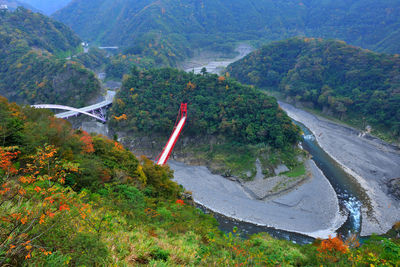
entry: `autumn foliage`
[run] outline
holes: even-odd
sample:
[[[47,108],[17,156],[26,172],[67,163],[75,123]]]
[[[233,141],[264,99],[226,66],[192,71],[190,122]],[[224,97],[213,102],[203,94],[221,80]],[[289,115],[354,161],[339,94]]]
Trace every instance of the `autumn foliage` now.
[[[0,148],[0,154],[2,154],[2,173],[0,177],[2,191],[0,191],[0,254],[6,255],[2,260],[0,257],[0,266],[8,258],[19,257],[24,254],[25,259],[30,259],[35,251],[39,251],[46,255],[50,255],[52,251],[49,251],[38,242],[40,237],[55,226],[58,222],[54,219],[64,213],[70,211],[70,207],[74,204],[70,193],[62,186],[68,173],[74,172],[78,171],[77,165],[57,159],[57,151],[55,147],[47,145],[43,148],[38,148],[36,154],[29,157],[25,167],[19,169],[12,167],[12,161],[20,152],[5,152],[5,148]],[[14,208],[6,209],[11,206]]]
[[[85,153],[91,153],[95,152],[93,145],[93,141],[92,138],[87,132],[83,131],[81,136],[80,139],[84,144],[83,151]]]
[[[321,241],[317,249],[320,257],[327,259],[331,261],[336,262],[341,254],[346,254],[349,250],[349,246],[344,243],[340,237],[333,237],[333,239],[330,235],[329,238]]]
[[[127,120],[127,118],[126,114],[122,114],[121,116],[114,116],[114,118],[116,121]]]

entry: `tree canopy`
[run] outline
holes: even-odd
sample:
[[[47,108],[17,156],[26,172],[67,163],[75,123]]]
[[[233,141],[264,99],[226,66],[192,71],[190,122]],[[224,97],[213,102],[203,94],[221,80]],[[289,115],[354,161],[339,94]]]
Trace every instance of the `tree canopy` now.
[[[339,117],[346,120],[353,117],[364,118],[365,122],[387,129],[395,136],[400,136],[400,56],[376,53],[349,45],[341,41],[306,38],[294,38],[264,46],[259,50],[252,53],[243,59],[230,65],[227,70],[232,76],[245,83],[282,92],[286,96],[295,101],[310,102],[316,108],[321,110],[327,108]]]

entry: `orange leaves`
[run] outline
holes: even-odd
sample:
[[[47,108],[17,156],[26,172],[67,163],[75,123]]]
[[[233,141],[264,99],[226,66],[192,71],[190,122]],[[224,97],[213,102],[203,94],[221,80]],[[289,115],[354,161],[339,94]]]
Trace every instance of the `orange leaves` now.
[[[127,120],[127,115],[126,114],[122,114],[122,115],[118,117],[114,116],[114,119],[118,121],[125,120]]]
[[[15,152],[10,152],[6,150],[8,150],[14,149],[11,147],[12,148],[8,148],[0,147],[0,169],[1,169],[7,173],[16,174],[17,172],[17,171],[12,165],[12,160],[16,158],[20,153],[19,151]]]
[[[66,204],[61,204],[59,207],[59,211],[67,210],[68,212],[70,209],[70,207]]]
[[[29,177],[21,176],[19,179],[20,182],[24,184],[27,183],[31,183],[32,181],[33,180]]]
[[[124,149],[124,148],[121,143],[117,142],[114,142],[114,147],[119,151],[123,151]]]
[[[190,80],[186,86],[186,89],[190,90],[194,90],[196,87],[195,83],[194,85]]]
[[[320,257],[324,258],[333,262],[336,262],[338,259],[337,254],[344,254],[348,252],[349,251],[349,247],[340,239],[342,238],[336,237],[332,238],[330,235],[329,238],[324,240],[322,240],[317,249]]]
[[[42,190],[39,186],[37,186],[33,189],[38,193]]]
[[[44,218],[45,220],[45,214],[42,214],[39,221],[39,224],[43,224],[45,222]]]
[[[40,83],[36,85],[40,88],[42,88],[47,84],[45,83],[47,82],[43,81]]]
[[[83,203],[79,210],[81,216],[83,220],[84,219],[87,217],[87,214],[91,213],[91,208],[89,204],[87,204]]]
[[[227,79],[223,76],[219,76],[218,79],[218,80],[220,83],[225,81]]]
[[[84,153],[91,153],[95,152],[95,150],[93,146],[93,142],[92,138],[87,132],[83,131],[80,140],[84,143],[83,150]]]
[[[26,189],[25,191],[22,187],[21,189],[19,189],[18,193],[22,196],[24,196],[26,193]]]
[[[320,245],[318,249],[319,252],[333,251],[337,251],[343,253],[343,254],[347,252],[348,250],[348,246],[344,244],[344,242],[338,237],[333,237],[335,238],[329,237],[328,239],[324,240],[322,240]]]
[[[160,216],[160,215],[156,210],[149,208],[147,208],[144,210],[147,215],[148,216],[154,218]]]
[[[47,211],[46,214],[51,218],[53,218],[55,215],[56,214],[49,211]]]
[[[60,215],[70,211],[70,207],[74,206],[74,195],[69,193],[67,189],[60,185],[63,181],[67,174],[78,170],[78,165],[73,163],[61,161],[57,158],[57,149],[53,146],[46,146],[42,148],[38,148],[36,154],[25,158],[24,168],[18,171],[11,177],[6,177],[6,183],[0,185],[0,202],[13,207],[12,211],[5,212],[0,218],[1,224],[4,229],[3,233],[11,233],[11,234],[0,236],[2,244],[6,239],[8,244],[14,244],[6,254],[5,257],[13,255],[26,255],[25,258],[29,259],[34,256],[35,250],[40,248],[38,243],[30,242],[40,236],[42,232],[48,230],[46,226],[47,220],[54,218],[59,213]],[[7,154],[7,162],[4,157],[1,158],[2,166],[10,170],[11,164],[11,159],[16,157],[20,153],[7,151],[0,147],[2,157]],[[44,255],[50,255],[52,252],[43,250]],[[2,168],[0,172],[4,172]]]
[[[22,224],[26,224],[27,220],[28,222],[28,217],[26,216],[22,218],[21,217],[21,222]]]

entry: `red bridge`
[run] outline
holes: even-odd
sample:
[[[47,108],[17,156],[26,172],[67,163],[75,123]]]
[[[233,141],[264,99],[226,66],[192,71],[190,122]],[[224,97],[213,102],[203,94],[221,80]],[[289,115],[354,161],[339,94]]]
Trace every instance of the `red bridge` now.
[[[175,124],[173,132],[170,138],[159,157],[157,161],[157,165],[165,165],[165,164],[168,160],[177,141],[179,136],[186,121],[187,117],[187,103],[181,103],[180,112],[177,118],[177,123],[180,116],[180,118],[179,123]]]

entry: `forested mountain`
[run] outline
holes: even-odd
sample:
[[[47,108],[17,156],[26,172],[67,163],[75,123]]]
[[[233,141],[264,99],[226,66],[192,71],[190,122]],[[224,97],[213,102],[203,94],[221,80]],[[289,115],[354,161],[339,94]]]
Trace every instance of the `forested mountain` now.
[[[0,14],[0,93],[11,100],[23,103],[35,103],[42,102],[79,106],[83,105],[95,94],[99,92],[100,86],[95,76],[81,65],[73,62],[68,62],[62,58],[69,54],[79,51],[81,40],[69,28],[61,23],[52,20],[42,15],[23,8],[19,8],[13,12],[4,12]]]
[[[190,117],[184,134],[189,136],[210,135],[223,135],[233,141],[241,143],[266,143],[274,147],[280,148],[296,144],[299,140],[299,128],[293,124],[288,116],[279,108],[275,99],[224,77],[211,74],[199,74],[187,73],[173,69],[167,69],[140,70],[134,69],[118,94],[113,108],[114,116],[119,117],[125,113],[127,120],[115,120],[115,124],[119,127],[126,127],[134,129],[140,132],[157,132],[169,135],[176,118],[177,109],[181,102],[188,102],[190,109]]]
[[[335,115],[339,118],[346,120],[357,118],[364,124],[369,123],[389,131],[393,135],[398,137],[400,133],[400,58],[398,54],[392,55],[376,53],[349,45],[340,41],[304,38],[296,38],[277,42],[266,46],[250,54],[241,60],[230,65],[227,70],[232,76],[245,83],[268,89],[278,90],[291,99],[297,101],[306,102],[316,108]]]
[[[156,57],[161,64],[172,64],[189,55],[195,48],[202,48],[225,51],[232,48],[231,43],[240,40],[278,40],[293,36],[325,37],[342,39],[351,44],[378,51],[399,52],[400,1],[391,0],[328,0],[324,1],[316,0],[214,0],[117,0],[74,0],[65,8],[55,13],[54,17],[70,26],[85,40],[98,42],[103,45],[117,45],[131,48],[129,52]]]
[[[117,94],[112,109],[110,126],[117,131],[129,132],[133,136],[152,136],[151,140],[157,140],[162,137],[161,143],[165,143],[173,128],[180,102],[188,102],[188,119],[181,138],[189,137],[192,142],[186,146],[191,152],[197,148],[195,158],[201,158],[202,153],[198,149],[207,154],[206,159],[206,164],[212,162],[216,166],[213,171],[242,177],[247,172],[253,170],[257,158],[261,159],[265,176],[273,175],[273,167],[284,161],[290,169],[296,167],[299,163],[296,159],[299,152],[295,147],[300,138],[300,130],[278,106],[276,99],[268,96],[248,86],[244,86],[228,77],[205,73],[201,74],[186,73],[175,69],[166,68],[162,69],[141,70],[133,69],[131,74],[125,80],[121,89]],[[216,145],[209,145],[212,139],[217,140]]]
[[[23,0],[21,1],[30,5],[43,12],[44,14],[49,15],[62,8],[66,6],[72,0]]]

